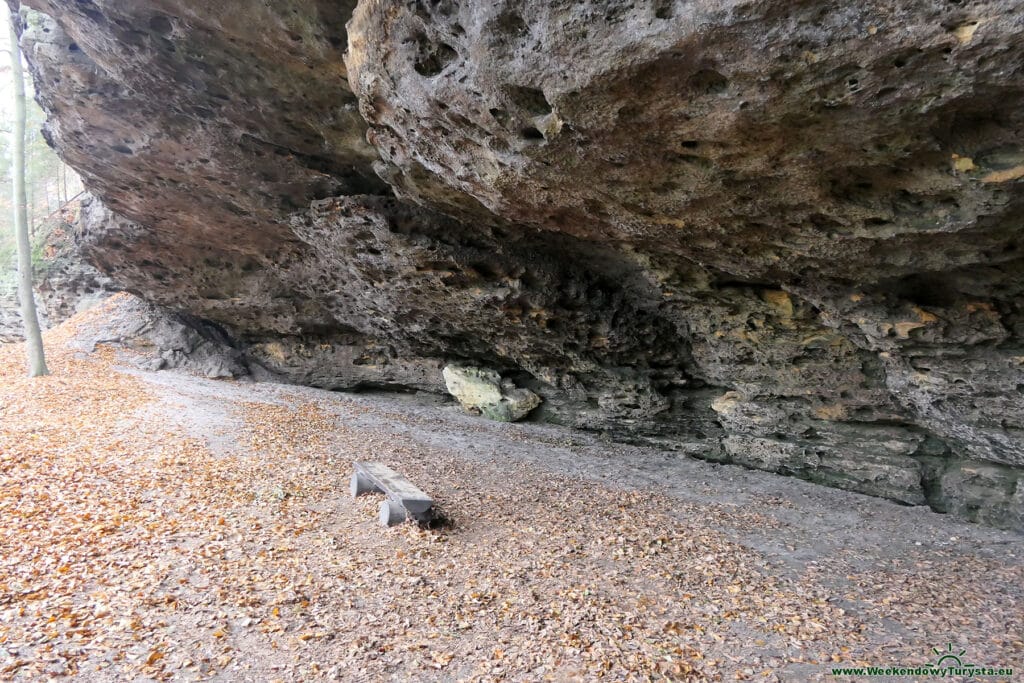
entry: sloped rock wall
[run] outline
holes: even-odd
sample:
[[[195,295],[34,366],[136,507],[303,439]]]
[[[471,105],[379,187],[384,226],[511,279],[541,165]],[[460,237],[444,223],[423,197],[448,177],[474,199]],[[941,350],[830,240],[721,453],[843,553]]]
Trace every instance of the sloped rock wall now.
[[[37,310],[41,323],[46,327],[56,326],[78,313],[98,304],[118,289],[117,284],[85,260],[76,239],[80,223],[80,201],[68,205],[52,226],[43,226],[49,232],[40,248],[41,258],[35,266],[35,281]],[[12,282],[10,287],[0,290],[0,342],[16,342],[25,339],[16,288]]]
[[[717,460],[784,473],[1008,527],[1024,524],[1024,347],[1020,297],[1024,274],[1020,235],[1024,213],[1024,47],[1021,2],[734,2],[365,1],[359,2],[230,0],[216,6],[184,0],[28,0],[23,37],[56,145],[106,204],[94,206],[81,246],[99,268],[142,297],[218,323],[246,348],[249,358],[289,380],[333,388],[394,387],[444,391],[441,369],[451,363],[493,368],[544,398],[534,416]]]

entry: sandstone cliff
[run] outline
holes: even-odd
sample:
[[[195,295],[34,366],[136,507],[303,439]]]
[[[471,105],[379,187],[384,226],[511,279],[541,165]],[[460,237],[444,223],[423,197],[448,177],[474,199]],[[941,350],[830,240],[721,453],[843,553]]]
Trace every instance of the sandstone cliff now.
[[[104,203],[92,205],[79,243],[89,259],[121,285],[151,301],[218,323],[246,350],[247,357],[289,380],[328,388],[399,387],[443,392],[442,367],[450,362],[489,368],[544,398],[535,418],[782,473],[1005,526],[1024,525],[1024,244],[1024,32],[1021,1],[794,2],[790,0],[482,1],[351,1],[25,0],[23,38],[55,145]]]

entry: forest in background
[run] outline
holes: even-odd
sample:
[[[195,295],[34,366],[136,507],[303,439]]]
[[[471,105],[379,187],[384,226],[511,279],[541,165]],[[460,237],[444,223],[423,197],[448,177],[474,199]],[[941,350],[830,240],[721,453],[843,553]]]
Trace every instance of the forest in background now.
[[[28,203],[27,212],[33,247],[33,263],[38,264],[42,259],[45,240],[53,230],[61,225],[62,209],[83,191],[83,185],[77,174],[60,159],[47,143],[41,132],[46,116],[33,98],[31,78],[26,78],[27,100],[26,153],[26,187]],[[0,108],[0,297],[15,295],[17,266],[12,203],[11,160],[13,117],[13,90],[10,79],[10,68],[6,66],[0,69],[2,86],[0,93],[4,102]]]

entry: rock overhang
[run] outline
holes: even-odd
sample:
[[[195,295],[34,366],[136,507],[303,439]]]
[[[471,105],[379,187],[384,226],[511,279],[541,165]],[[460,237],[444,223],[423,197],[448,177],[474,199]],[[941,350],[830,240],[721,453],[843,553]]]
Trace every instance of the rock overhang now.
[[[33,0],[27,4],[50,15],[23,35],[56,146],[106,204],[80,238],[84,251],[118,281],[148,299],[218,322],[284,378],[334,388],[395,385],[442,391],[441,368],[450,361],[488,367],[545,398],[537,417],[802,477],[1009,526],[1019,525],[1024,504],[1020,333],[1022,176],[1020,2],[826,5],[819,3],[530,2],[338,3],[303,0],[268,5],[240,0],[212,7],[179,0],[140,2]]]

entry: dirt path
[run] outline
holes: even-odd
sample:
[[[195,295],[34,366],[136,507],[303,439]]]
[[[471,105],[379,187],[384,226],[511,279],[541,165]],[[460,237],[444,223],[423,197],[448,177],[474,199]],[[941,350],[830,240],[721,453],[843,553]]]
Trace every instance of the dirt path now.
[[[546,426],[491,424],[462,414],[453,407],[415,398],[344,395],[276,385],[210,381],[177,373],[138,373],[107,349],[86,357],[66,347],[72,330],[57,330],[48,339],[53,376],[32,383],[20,378],[20,347],[0,345],[0,677],[26,680],[65,675],[88,681],[165,679],[242,681],[343,680],[856,680],[828,674],[832,666],[914,666],[936,661],[948,645],[972,664],[1024,668],[1024,540],[1018,535],[958,523],[941,515],[771,475],[704,463]],[[443,529],[378,528],[375,498],[348,498],[350,463],[357,459],[384,460],[436,496],[449,522]]]

